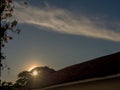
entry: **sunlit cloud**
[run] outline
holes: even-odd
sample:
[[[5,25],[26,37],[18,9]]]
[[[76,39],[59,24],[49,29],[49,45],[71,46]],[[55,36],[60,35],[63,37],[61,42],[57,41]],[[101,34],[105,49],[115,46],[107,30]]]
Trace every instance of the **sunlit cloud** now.
[[[75,35],[87,36],[88,37],[96,38],[108,40],[120,42],[120,31],[116,30],[109,29],[106,27],[98,27],[95,23],[95,21],[93,21],[88,17],[82,16],[82,15],[80,16],[71,12],[67,10],[55,7],[50,7],[48,4],[46,7],[42,8],[30,6],[26,8],[22,7],[21,5],[16,3],[15,5],[16,5],[15,15],[19,22],[24,23],[35,25],[41,28],[43,28],[43,30],[51,30],[56,32],[68,34]],[[102,23],[104,22],[99,22]]]

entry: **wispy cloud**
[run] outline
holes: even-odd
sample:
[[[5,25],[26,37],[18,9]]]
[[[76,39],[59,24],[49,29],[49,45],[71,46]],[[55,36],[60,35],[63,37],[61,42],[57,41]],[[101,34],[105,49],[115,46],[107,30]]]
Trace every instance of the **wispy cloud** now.
[[[39,27],[46,28],[42,30],[52,30],[57,32],[69,34],[76,35],[80,35],[90,37],[104,39],[114,41],[120,42],[120,31],[116,30],[117,31],[111,30],[107,29],[109,28],[103,27],[99,27],[88,17],[83,16],[79,16],[67,10],[66,10],[59,8],[51,7],[48,5],[44,8],[30,7],[30,6],[26,8],[22,8],[21,5],[20,5],[16,3],[16,9],[15,14],[18,19],[21,23],[26,23],[36,25]]]

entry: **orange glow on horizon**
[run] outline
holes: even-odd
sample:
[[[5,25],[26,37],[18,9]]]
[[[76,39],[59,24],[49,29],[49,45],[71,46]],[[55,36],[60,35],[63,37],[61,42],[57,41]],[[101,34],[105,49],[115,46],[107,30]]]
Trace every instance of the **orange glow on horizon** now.
[[[37,67],[36,64],[35,66],[32,66],[27,70],[30,71],[36,67]]]

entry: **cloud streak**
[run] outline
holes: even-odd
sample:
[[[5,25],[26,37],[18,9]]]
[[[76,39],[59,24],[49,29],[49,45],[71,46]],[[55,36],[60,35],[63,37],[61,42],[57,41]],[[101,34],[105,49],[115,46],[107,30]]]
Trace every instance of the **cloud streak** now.
[[[41,28],[42,26],[43,30],[50,30],[61,33],[69,34],[74,35],[78,35],[85,36],[89,37],[102,39],[109,40],[113,41],[120,42],[120,31],[109,30],[108,28],[104,27],[99,27],[95,24],[96,23],[87,17],[83,16],[79,16],[67,10],[66,10],[59,8],[51,7],[48,5],[44,8],[38,8],[31,6],[33,7],[22,8],[21,5],[20,5],[16,3],[16,8],[15,12],[16,18],[20,21],[18,22],[32,24],[32,25],[36,25]]]

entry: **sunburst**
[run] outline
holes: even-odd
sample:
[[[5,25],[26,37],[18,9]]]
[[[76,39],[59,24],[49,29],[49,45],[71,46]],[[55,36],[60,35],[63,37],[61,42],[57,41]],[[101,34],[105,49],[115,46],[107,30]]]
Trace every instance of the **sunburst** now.
[[[39,71],[36,70],[32,71],[32,75],[35,76],[39,75],[38,74],[38,72]]]

